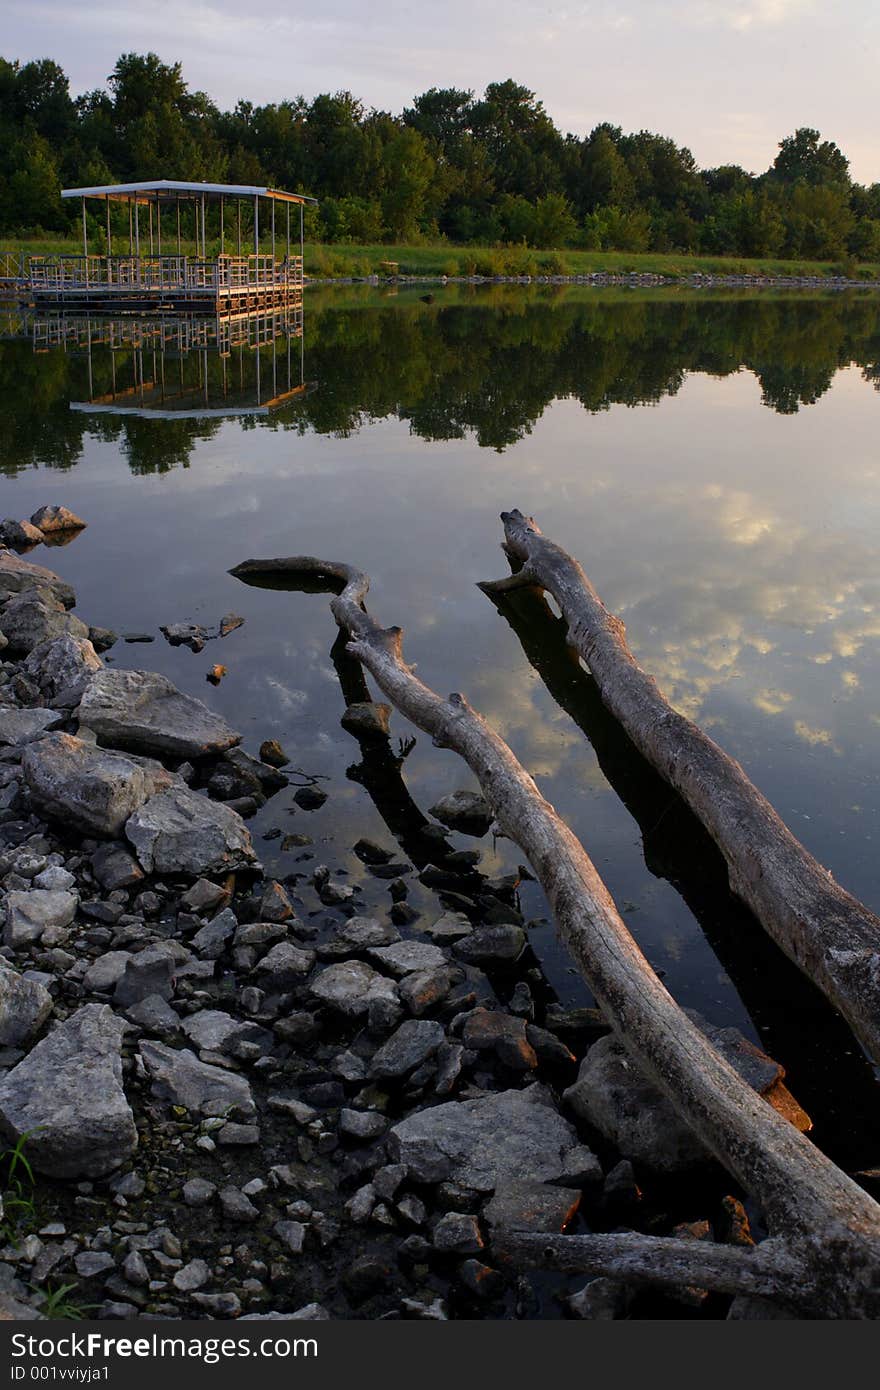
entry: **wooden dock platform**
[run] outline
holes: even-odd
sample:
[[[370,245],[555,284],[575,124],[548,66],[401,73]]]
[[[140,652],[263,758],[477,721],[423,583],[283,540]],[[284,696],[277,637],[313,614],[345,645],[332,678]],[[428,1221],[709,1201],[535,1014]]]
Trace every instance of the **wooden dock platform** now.
[[[303,258],[295,255],[279,260],[268,254],[242,256],[222,255],[212,260],[186,256],[79,256],[31,257],[19,293],[36,308],[63,308],[69,312],[134,313],[175,311],[216,315],[255,313],[297,307],[302,303],[303,279]]]

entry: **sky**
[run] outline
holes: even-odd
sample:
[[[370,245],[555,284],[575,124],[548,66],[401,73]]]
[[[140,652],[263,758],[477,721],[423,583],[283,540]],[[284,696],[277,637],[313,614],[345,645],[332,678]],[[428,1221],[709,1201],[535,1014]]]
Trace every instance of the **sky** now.
[[[584,0],[449,0],[440,5],[394,0],[327,0],[307,4],[300,0],[151,0],[5,0],[2,52],[7,59],[53,58],[65,68],[74,94],[103,85],[121,51],[156,51],[165,62],[181,61],[186,80],[228,109],[241,97],[259,103],[348,88],[368,106],[397,112],[431,86],[454,86],[481,92],[489,82],[510,77],[534,91],[563,131],[582,135],[606,119],[628,130],[647,128],[688,146],[703,168],[731,162],[760,173],[773,161],[780,140],[801,125],[813,126],[842,147],[859,182],[880,182],[880,124],[877,119],[880,63],[880,7],[875,0]]]

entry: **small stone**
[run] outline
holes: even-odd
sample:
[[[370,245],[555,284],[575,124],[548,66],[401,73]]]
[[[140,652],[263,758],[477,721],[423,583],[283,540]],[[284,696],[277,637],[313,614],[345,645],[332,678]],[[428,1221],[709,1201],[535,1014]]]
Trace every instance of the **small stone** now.
[[[172,1282],[175,1288],[182,1292],[192,1292],[202,1287],[210,1279],[210,1269],[204,1260],[196,1258],[186,1264],[173,1275]]]
[[[217,1143],[222,1146],[233,1147],[251,1146],[259,1143],[260,1135],[258,1126],[235,1123],[227,1123],[216,1134]]]
[[[207,1205],[217,1192],[216,1184],[198,1177],[189,1179],[183,1186],[182,1193],[185,1202],[188,1206],[199,1207]]]
[[[80,530],[85,528],[87,523],[67,508],[61,505],[44,505],[37,510],[30,519],[33,526],[43,534],[49,535],[60,532]]]
[[[316,786],[308,785],[299,788],[295,793],[293,799],[296,804],[302,809],[311,811],[319,809],[327,801],[327,793]]]
[[[222,1210],[225,1216],[234,1221],[244,1224],[256,1221],[259,1217],[259,1211],[239,1189],[230,1186],[222,1189],[219,1195]]]
[[[262,921],[276,923],[286,922],[295,916],[295,911],[282,885],[276,881],[272,881],[267,886],[263,894],[260,906],[260,917]]]
[[[446,955],[440,948],[429,943],[410,940],[405,940],[389,945],[369,949],[367,953],[371,960],[383,967],[396,977],[401,978],[416,971],[423,971],[441,968],[447,965]]]
[[[540,1233],[557,1233],[563,1231],[576,1214],[581,1200],[580,1190],[511,1178],[500,1182],[483,1212],[494,1238],[503,1240],[517,1231]]]
[[[471,964],[479,964],[497,962],[512,962],[518,959],[524,949],[526,940],[524,931],[515,925],[503,923],[478,928],[469,935],[456,942],[453,948],[459,958]]]
[[[399,1008],[396,984],[361,961],[349,961],[327,967],[311,983],[310,990],[315,997],[348,1015],[357,1016],[368,1012],[372,1003],[385,1003]]]
[[[525,1020],[505,1013],[495,1012],[480,1008],[473,1011],[466,1019],[462,1033],[462,1041],[466,1047],[478,1051],[493,1050],[503,1064],[515,1070],[524,1071],[534,1070],[539,1063],[534,1050],[527,1038]]]
[[[303,1223],[295,1221],[277,1221],[272,1229],[288,1253],[298,1255],[302,1253],[305,1239],[306,1228]]]
[[[391,706],[385,703],[359,702],[348,705],[340,720],[342,727],[359,738],[374,739],[384,739],[389,737]]]
[[[347,1137],[356,1139],[362,1142],[369,1142],[381,1136],[387,1128],[387,1121],[384,1116],[374,1111],[359,1111],[344,1107],[340,1112],[339,1123],[339,1132]]]
[[[288,765],[290,760],[278,740],[266,740],[260,745],[259,754],[260,760],[276,768],[282,768]]]
[[[459,832],[479,837],[483,836],[490,828],[494,819],[493,812],[484,797],[478,793],[461,789],[444,797],[429,809],[429,813],[445,825]]]
[[[71,893],[64,891],[34,889],[27,891],[12,891],[7,894],[6,907],[6,920],[3,939],[6,945],[18,947],[40,940],[46,931],[64,929],[73,922],[77,906],[77,898]]]
[[[484,1245],[476,1216],[451,1211],[439,1219],[433,1230],[433,1243],[436,1250],[449,1254],[470,1255],[479,1253]]]
[[[105,1252],[85,1251],[75,1257],[74,1262],[77,1273],[84,1278],[90,1278],[114,1268],[115,1262],[112,1256]]]
[[[403,1077],[430,1058],[445,1041],[445,1034],[441,1024],[433,1020],[410,1019],[403,1022],[373,1057],[369,1070],[370,1077],[393,1079]]]

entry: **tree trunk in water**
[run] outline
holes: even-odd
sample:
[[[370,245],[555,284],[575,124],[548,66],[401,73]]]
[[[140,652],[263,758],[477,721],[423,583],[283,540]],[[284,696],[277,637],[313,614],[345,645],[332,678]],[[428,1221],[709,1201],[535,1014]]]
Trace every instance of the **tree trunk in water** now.
[[[754,1251],[709,1247],[703,1261],[694,1245],[642,1237],[581,1237],[578,1268],[676,1286],[682,1283],[788,1299],[815,1317],[871,1318],[880,1315],[880,1207],[748,1086],[675,1003],[637,947],[587,853],[501,739],[458,693],[445,700],[422,683],[403,659],[401,629],[382,629],[364,610],[368,578],[349,565],[307,557],[246,562],[231,572],[240,577],[297,575],[337,581],[340,591],[330,604],[337,624],[350,636],[349,649],[399,711],[440,746],[455,750],[471,767],[505,834],[526,853],[547,895],[563,935],[606,1016],[644,1073],[656,1082],[719,1161],[763,1205],[772,1236]],[[524,1259],[536,1264],[550,1242],[541,1237],[519,1236],[512,1243]]]
[[[568,626],[569,640],[592,673],[604,702],[644,757],[675,788],[706,829],[726,860],[731,889],[748,904],[767,932],[843,1014],[875,1061],[880,1061],[880,920],[863,904],[846,892],[800,843],[735,761],[688,719],[672,708],[652,678],[637,665],[627,644],[622,620],[608,612],[580,565],[566,551],[542,535],[534,520],[517,511],[502,513],[506,552],[520,568],[508,578],[480,585],[489,595],[525,585],[540,587],[553,595]]]

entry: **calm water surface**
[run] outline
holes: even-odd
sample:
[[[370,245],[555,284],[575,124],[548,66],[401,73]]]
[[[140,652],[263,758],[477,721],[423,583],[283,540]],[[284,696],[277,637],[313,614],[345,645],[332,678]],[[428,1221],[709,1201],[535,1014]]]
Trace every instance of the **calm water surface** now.
[[[782,1062],[826,1139],[875,1106],[867,1070],[833,1016],[724,890],[716,861],[688,816],[622,739],[540,605],[525,599],[500,613],[474,583],[506,572],[498,511],[518,505],[579,558],[610,608],[624,617],[635,654],[675,702],[736,756],[799,836],[848,888],[880,910],[880,300],[873,298],[498,289],[449,289],[425,302],[417,291],[313,290],[307,298],[304,338],[282,336],[260,348],[190,349],[181,341],[136,349],[106,325],[6,323],[12,337],[0,344],[0,452],[2,515],[28,517],[41,503],[64,502],[90,523],[70,546],[33,554],[76,585],[79,612],[93,624],[157,633],[153,646],[116,645],[115,663],[157,669],[225,714],[254,752],[263,738],[278,737],[299,767],[330,778],[323,810],[290,814],[291,793],[270,800],[251,825],[267,868],[289,872],[296,857],[259,837],[274,826],[313,834],[318,858],[363,874],[349,847],[363,834],[383,841],[449,789],[472,784],[467,768],[393,716],[393,738],[417,738],[400,771],[412,801],[401,813],[400,797],[338,724],[345,702],[330,651],[336,634],[325,596],[247,588],[226,572],[245,558],[304,553],[354,562],[371,573],[373,613],[406,629],[406,651],[424,679],[443,691],[460,690],[494,723],[585,843],[643,948],[681,1002],[759,1038]],[[231,609],[245,617],[245,627],[196,655],[163,642],[157,626],[176,621],[214,622]],[[549,923],[531,929],[553,987],[566,1003],[587,998]],[[515,869],[515,849],[481,842],[487,872]],[[523,904],[530,919],[547,917],[540,891],[527,886]],[[204,681],[215,660],[229,669],[217,690]]]

